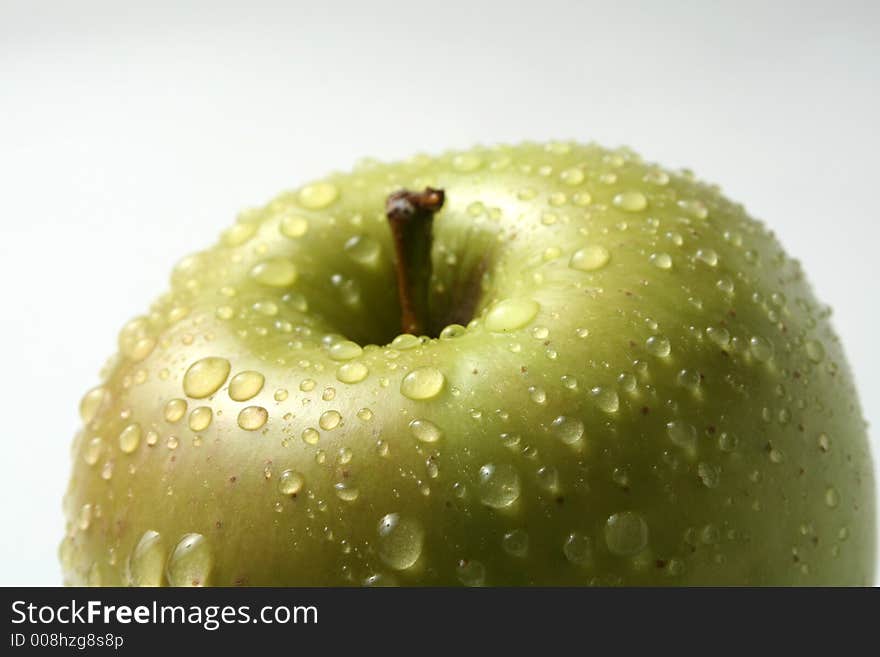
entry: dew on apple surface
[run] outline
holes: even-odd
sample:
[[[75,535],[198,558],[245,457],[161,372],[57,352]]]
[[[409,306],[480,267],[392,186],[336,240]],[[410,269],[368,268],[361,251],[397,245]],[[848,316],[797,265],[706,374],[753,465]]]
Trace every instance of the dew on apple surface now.
[[[157,531],[147,530],[142,535],[132,552],[128,561],[128,583],[135,587],[158,587],[164,584],[164,571],[166,558],[161,536]]]
[[[767,362],[773,355],[774,350],[771,342],[762,336],[752,336],[749,341],[749,351],[756,361],[761,362]]]
[[[590,562],[592,557],[592,540],[587,536],[578,532],[573,532],[568,535],[563,543],[562,549],[563,553],[567,560],[573,564],[581,566]]]
[[[213,566],[213,556],[208,543],[204,536],[198,533],[190,533],[184,535],[176,545],[168,559],[166,574],[169,584],[176,587],[193,587],[206,586]]]
[[[838,507],[840,499],[839,493],[836,488],[832,487],[828,487],[825,492],[824,499],[826,506],[830,508],[834,508]]]
[[[263,285],[271,287],[285,287],[289,286],[295,282],[298,276],[298,272],[296,267],[293,262],[286,258],[280,257],[274,257],[258,263],[251,268],[250,273],[251,277],[257,282]]]
[[[326,386],[322,393],[322,401],[332,401],[336,396],[336,389],[331,386]]]
[[[673,264],[671,256],[667,253],[664,252],[652,253],[649,259],[652,264],[662,270],[667,270],[671,269]]]
[[[251,399],[261,391],[265,382],[265,378],[262,373],[255,371],[243,371],[233,376],[229,383],[228,392],[230,398],[235,401],[246,401]]]
[[[374,415],[372,410],[368,407],[364,407],[357,411],[356,416],[361,420],[365,422],[371,421]]]
[[[715,250],[708,248],[701,248],[696,251],[694,256],[696,260],[698,260],[711,267],[717,266],[719,259],[717,252]]]
[[[346,340],[342,340],[331,345],[329,349],[329,354],[331,359],[339,361],[351,360],[362,355],[363,351],[362,347],[353,341]]]
[[[199,399],[208,397],[218,390],[225,382],[229,374],[231,366],[227,359],[219,357],[207,357],[197,361],[188,368],[183,378],[183,391],[188,397]]]
[[[409,428],[413,436],[421,442],[428,443],[434,443],[441,439],[443,432],[437,425],[430,421],[425,419],[414,419],[409,424]]]
[[[86,503],[81,506],[77,518],[77,528],[81,531],[87,531],[91,525],[92,513],[93,509],[92,504]]]
[[[615,390],[601,386],[596,386],[591,389],[591,395],[598,407],[604,412],[610,414],[616,413],[620,407],[620,401],[618,393]]]
[[[527,325],[535,318],[540,308],[539,304],[535,300],[520,298],[511,298],[500,301],[490,308],[484,320],[484,325],[487,330],[494,332],[502,332],[515,330]]]
[[[340,382],[348,384],[358,383],[366,379],[369,373],[368,367],[360,361],[345,363],[339,366],[336,371],[336,377]]]
[[[142,430],[140,424],[136,423],[131,423],[124,428],[119,434],[118,441],[120,449],[123,453],[130,454],[136,450],[140,443],[142,435]]]
[[[422,342],[417,336],[406,333],[397,336],[392,340],[389,346],[393,349],[401,351],[411,349],[420,345]]]
[[[353,502],[357,500],[359,496],[359,489],[349,482],[337,482],[334,486],[335,493],[338,499],[345,502]]]
[[[89,390],[82,398],[80,402],[79,409],[80,417],[85,425],[91,424],[95,419],[103,406],[109,403],[110,395],[109,391],[103,386],[98,386]]]
[[[502,548],[508,555],[519,558],[527,557],[529,549],[529,534],[523,529],[514,529],[505,533],[501,540]]]
[[[211,408],[207,406],[201,406],[193,410],[189,417],[188,425],[191,431],[198,432],[204,431],[211,424],[213,417],[213,412]]]
[[[96,465],[103,451],[104,444],[102,439],[99,437],[94,437],[89,440],[83,453],[83,458],[86,464],[92,466]]]
[[[612,200],[613,205],[618,208],[627,212],[638,212],[643,210],[648,206],[648,201],[646,197],[643,193],[636,190],[631,190],[616,194]]]
[[[606,520],[604,532],[606,545],[611,553],[618,556],[633,556],[639,553],[648,545],[648,527],[643,517],[638,513],[631,511],[625,511],[613,514]]]
[[[168,401],[164,408],[164,418],[169,423],[175,423],[181,419],[185,414],[188,406],[186,400],[177,398]]]
[[[823,432],[818,435],[817,441],[819,449],[824,453],[829,451],[831,447],[831,443],[830,439],[827,434]]]
[[[712,327],[707,327],[705,330],[706,336],[714,343],[718,346],[723,348],[727,347],[730,341],[730,334],[728,330],[724,328]]]
[[[274,400],[278,402],[284,402],[288,397],[288,393],[287,389],[283,388],[278,388],[280,389],[276,389],[273,395]]]
[[[465,334],[467,329],[463,326],[459,324],[450,324],[443,328],[438,336],[442,340],[451,340],[460,337]]]
[[[551,424],[551,430],[554,435],[565,444],[569,445],[573,445],[580,441],[584,434],[585,428],[584,423],[580,419],[563,416],[558,416]]]
[[[697,466],[697,474],[703,485],[707,488],[715,488],[719,485],[720,477],[719,469],[714,465],[704,462],[700,462]]]
[[[316,386],[316,381],[312,379],[308,378],[304,379],[300,382],[299,389],[303,392],[309,392],[313,390]]]
[[[697,430],[693,425],[681,420],[671,420],[666,426],[668,436],[674,444],[684,449],[690,453],[695,453],[697,445]]]
[[[339,189],[333,183],[327,182],[316,182],[302,187],[298,193],[297,197],[300,204],[305,208],[313,210],[323,209],[334,203],[339,196]]]
[[[241,222],[233,225],[221,233],[221,241],[225,247],[236,247],[246,243],[256,234],[258,226],[254,223],[246,222]]]
[[[481,562],[471,559],[461,559],[458,563],[456,569],[456,575],[458,579],[464,586],[473,587],[480,587],[485,584],[486,576],[486,568]]]
[[[239,427],[245,430],[252,431],[258,430],[264,426],[268,419],[268,413],[266,409],[260,406],[248,406],[240,411],[237,422]]]
[[[445,376],[438,369],[431,367],[421,367],[410,372],[403,378],[400,388],[401,393],[406,397],[412,400],[425,400],[433,398],[440,394],[445,384]]]
[[[545,390],[538,386],[529,386],[528,389],[529,397],[534,403],[542,405],[546,403],[547,399],[547,395]]]
[[[312,446],[316,445],[319,441],[320,437],[320,433],[316,429],[311,427],[306,427],[301,433],[301,438],[303,442],[307,444]]]
[[[395,513],[389,513],[380,519],[377,530],[379,538],[378,543],[378,553],[381,560],[388,566],[396,570],[405,570],[413,566],[418,560],[422,553],[424,538],[424,531],[420,523],[415,519]]]
[[[704,203],[697,199],[682,199],[677,202],[677,206],[688,215],[693,218],[704,220],[708,218],[709,214],[708,209]]]
[[[280,231],[285,237],[297,239],[303,236],[309,231],[309,222],[307,218],[295,213],[288,212],[282,216],[279,226]]]
[[[585,179],[584,171],[580,168],[574,167],[572,168],[566,169],[560,172],[560,178],[562,182],[568,185],[573,186],[580,185]]]
[[[599,245],[587,245],[575,251],[572,255],[569,261],[569,267],[576,270],[590,272],[598,270],[604,267],[610,262],[611,256],[610,252],[606,247]]]
[[[145,440],[146,444],[151,447],[156,445],[158,441],[158,434],[155,430],[151,430],[146,433]]]
[[[507,507],[514,503],[519,498],[521,489],[519,472],[510,464],[494,464],[488,463],[479,468],[479,478],[478,493],[480,500],[483,504],[492,508],[499,509]]]
[[[667,357],[671,352],[671,345],[669,339],[662,335],[653,335],[647,338],[645,345],[648,351],[654,355],[660,357]]]
[[[349,258],[358,264],[370,268],[376,268],[379,266],[382,253],[380,243],[369,235],[355,235],[346,241],[343,248],[344,251]]]
[[[329,410],[324,412],[323,412],[319,418],[319,427],[325,431],[330,431],[338,427],[342,421],[342,416],[337,410]]]
[[[819,363],[825,358],[825,349],[821,342],[814,340],[809,340],[805,342],[804,347],[806,353],[809,360],[815,363]]]

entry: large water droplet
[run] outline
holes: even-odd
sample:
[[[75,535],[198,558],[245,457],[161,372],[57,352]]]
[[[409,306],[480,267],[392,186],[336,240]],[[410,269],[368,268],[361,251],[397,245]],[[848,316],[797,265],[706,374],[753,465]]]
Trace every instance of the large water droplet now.
[[[410,422],[409,427],[412,433],[419,441],[429,443],[437,442],[442,436],[442,431],[438,426],[428,420],[422,419],[415,419]]]
[[[238,418],[238,423],[239,427],[245,430],[252,431],[257,430],[264,426],[268,419],[268,413],[265,408],[258,406],[248,406],[240,411]]]
[[[260,372],[252,371],[245,371],[237,374],[231,379],[228,390],[230,398],[236,401],[246,401],[251,399],[261,391],[264,385],[265,380],[264,376]]]
[[[437,396],[443,388],[445,381],[444,375],[438,370],[432,367],[421,367],[410,372],[402,379],[400,390],[403,395],[412,400],[426,400]]]
[[[185,374],[183,380],[183,389],[186,395],[195,399],[205,398],[213,394],[225,383],[230,371],[230,364],[227,359],[216,357],[208,357],[200,360],[191,365]]]
[[[529,547],[529,537],[527,532],[522,529],[514,529],[504,534],[502,541],[502,548],[509,555],[520,558],[527,556]]]
[[[421,554],[424,538],[424,531],[419,522],[411,518],[403,517],[397,513],[390,513],[381,518],[378,524],[378,551],[380,559],[387,565],[396,570],[404,570],[414,565]]]
[[[329,182],[318,182],[302,187],[298,194],[298,199],[301,205],[308,209],[321,209],[327,207],[331,204],[338,198],[339,192],[338,188],[333,184]]]
[[[129,580],[131,585],[137,587],[158,587],[163,585],[165,558],[165,553],[159,532],[148,530],[141,537],[130,557],[128,565]]]
[[[352,384],[363,381],[369,374],[369,370],[366,365],[361,362],[352,362],[344,363],[337,368],[336,377],[341,383]]]
[[[211,408],[207,406],[202,406],[193,410],[189,418],[189,427],[191,431],[198,432],[204,431],[212,423],[213,413]]]
[[[101,408],[109,399],[109,393],[103,386],[98,386],[88,391],[81,400],[79,410],[82,421],[86,424],[90,424],[95,419]]]
[[[667,423],[667,433],[674,444],[691,452],[696,451],[697,439],[697,432],[694,426],[681,420],[674,420]]]
[[[627,191],[615,195],[612,201],[615,206],[627,212],[637,212],[643,210],[647,207],[647,199],[644,194],[638,191]]]
[[[583,565],[589,562],[592,557],[592,543],[589,537],[577,532],[571,532],[563,543],[563,552],[567,560],[576,565]]]
[[[611,255],[606,247],[599,245],[589,245],[579,249],[573,253],[569,262],[569,266],[574,269],[587,272],[597,270],[607,265],[610,260]]]
[[[484,324],[487,330],[495,332],[509,331],[523,327],[533,320],[540,308],[539,304],[531,299],[514,298],[503,300],[495,304],[487,313]]]
[[[267,286],[276,287],[286,287],[294,283],[298,275],[296,267],[291,261],[285,258],[278,257],[266,260],[255,265],[250,272],[251,277],[259,283]]]
[[[582,438],[585,429],[584,424],[580,419],[563,416],[559,416],[551,423],[551,429],[554,435],[564,443],[570,445],[577,443]]]
[[[132,423],[127,426],[120,432],[118,440],[121,451],[128,454],[133,453],[139,445],[142,435],[142,431],[140,425],[137,423]]]
[[[612,514],[605,523],[605,538],[607,547],[611,553],[620,556],[631,556],[640,552],[647,546],[648,538],[648,526],[640,514],[630,511]]]
[[[329,350],[329,354],[332,359],[339,361],[350,360],[359,356],[363,353],[362,347],[356,343],[348,340],[343,340],[333,344]]]
[[[374,268],[380,263],[381,248],[378,242],[373,238],[367,235],[359,235],[351,238],[345,243],[344,250],[348,257],[359,264],[367,267]]]
[[[213,564],[213,558],[207,541],[203,535],[196,533],[188,533],[181,538],[170,555],[167,566],[167,575],[170,586],[179,587],[193,587],[206,586]]]

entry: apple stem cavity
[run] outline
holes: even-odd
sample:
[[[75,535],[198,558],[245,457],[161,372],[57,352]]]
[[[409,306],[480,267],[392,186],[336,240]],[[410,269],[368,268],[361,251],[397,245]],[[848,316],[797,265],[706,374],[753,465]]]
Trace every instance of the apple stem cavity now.
[[[401,311],[401,329],[404,334],[423,335],[429,326],[429,288],[432,271],[431,252],[434,215],[442,208],[445,200],[445,191],[428,187],[423,192],[414,192],[404,189],[390,194],[386,200],[386,214],[392,234],[395,251],[395,265]]]

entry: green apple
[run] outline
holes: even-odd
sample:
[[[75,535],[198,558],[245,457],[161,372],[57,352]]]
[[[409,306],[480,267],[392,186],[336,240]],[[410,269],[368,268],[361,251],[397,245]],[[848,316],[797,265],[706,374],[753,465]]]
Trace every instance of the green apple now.
[[[214,247],[183,259],[172,274],[171,289],[119,333],[118,353],[80,404],[83,426],[73,445],[73,474],[65,501],[67,530],[59,551],[67,583],[133,585],[865,585],[873,582],[875,554],[875,485],[863,416],[842,347],[796,260],[787,256],[770,231],[712,186],[644,162],[630,151],[554,142],[478,149],[386,165],[372,162],[281,195],[264,207],[244,212]]]

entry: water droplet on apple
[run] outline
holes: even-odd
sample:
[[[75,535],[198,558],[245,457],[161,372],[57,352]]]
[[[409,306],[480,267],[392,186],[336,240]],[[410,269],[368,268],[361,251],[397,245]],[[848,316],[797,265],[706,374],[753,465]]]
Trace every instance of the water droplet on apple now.
[[[379,543],[378,548],[379,557],[386,565],[396,570],[404,570],[413,566],[421,555],[424,538],[424,531],[421,526],[416,520],[402,516],[397,513],[389,513],[380,519],[378,526]]]
[[[298,196],[299,203],[305,208],[314,210],[326,208],[334,202],[339,196],[339,190],[333,183],[327,182],[319,182],[307,185],[300,189]]]
[[[430,399],[437,396],[443,388],[445,383],[445,377],[440,371],[432,367],[421,367],[410,372],[402,379],[400,390],[403,395],[412,400],[423,400]]]
[[[202,406],[193,410],[190,415],[188,424],[190,429],[195,432],[200,432],[205,430],[212,423],[213,413],[211,408],[206,406]]]
[[[597,270],[607,265],[610,260],[611,255],[606,247],[599,245],[588,245],[577,250],[573,253],[569,262],[569,266],[573,269],[588,272]]]
[[[336,373],[336,377],[341,383],[353,384],[363,381],[369,375],[369,369],[361,361],[344,363],[338,367]]]
[[[720,473],[717,467],[705,462],[700,462],[697,467],[697,474],[703,485],[708,488],[716,488],[720,481]]]
[[[272,287],[287,287],[294,283],[297,278],[298,274],[296,267],[290,260],[280,257],[265,260],[257,264],[251,269],[250,274],[253,279],[261,284]]]
[[[812,362],[817,363],[821,362],[825,356],[825,349],[821,342],[813,340],[809,340],[805,342],[804,346],[807,356]]]
[[[184,535],[177,544],[169,557],[166,572],[169,584],[175,587],[198,587],[206,585],[213,565],[213,558],[207,541],[203,535],[196,533],[190,533]]]
[[[317,444],[320,438],[319,432],[315,428],[309,427],[302,431],[301,435],[301,439],[307,444],[313,446]]]
[[[319,419],[319,425],[322,430],[329,431],[338,427],[342,420],[341,414],[335,410],[329,410],[322,413]]]
[[[540,307],[538,303],[531,299],[513,298],[503,300],[497,303],[488,311],[484,323],[486,329],[493,332],[511,331],[523,327],[533,320],[537,314]]]
[[[578,168],[564,169],[560,174],[560,178],[565,184],[573,186],[581,184],[585,180],[585,175],[582,169]]]
[[[563,544],[563,553],[567,560],[573,564],[578,565],[583,565],[589,563],[592,557],[592,543],[589,537],[577,532],[573,532],[568,535]]]
[[[459,561],[456,570],[457,577],[462,584],[469,587],[478,587],[483,586],[485,582],[486,572],[485,566],[481,562],[474,560],[464,559]]]
[[[647,546],[648,538],[648,526],[640,514],[630,511],[624,511],[610,516],[605,525],[605,539],[607,547],[612,554],[619,556],[632,556],[639,553]]]
[[[121,451],[127,454],[133,453],[139,445],[142,435],[142,431],[141,426],[137,423],[132,423],[125,427],[119,434],[118,440]]]
[[[773,346],[771,342],[762,336],[753,336],[749,342],[749,351],[757,362],[767,362],[773,355]]]
[[[186,372],[183,379],[183,390],[187,396],[198,399],[205,398],[213,394],[225,383],[230,371],[230,364],[228,360],[218,357],[206,357],[194,363]]]
[[[302,216],[295,214],[287,214],[281,218],[280,227],[280,232],[285,236],[291,238],[297,238],[301,237],[307,233],[309,229],[309,220]]]
[[[542,404],[546,403],[547,395],[543,388],[535,386],[529,386],[528,390],[530,398],[533,402],[538,404]]]
[[[80,416],[84,424],[90,424],[97,416],[102,407],[109,402],[110,394],[103,386],[98,386],[88,391],[81,399],[79,407]]]
[[[651,335],[646,341],[646,347],[649,352],[658,357],[667,357],[671,351],[670,341],[665,336],[659,335]]]
[[[357,235],[347,240],[344,246],[344,251],[350,259],[359,264],[366,267],[373,268],[377,267],[380,261],[381,253],[381,248],[379,243],[372,237],[368,235]]]
[[[674,444],[685,449],[690,452],[695,452],[697,443],[697,431],[694,426],[681,420],[674,420],[667,423],[667,433]]]
[[[583,437],[585,429],[584,424],[580,419],[563,416],[558,416],[551,424],[551,429],[554,435],[565,444],[572,445],[576,443]]]
[[[529,537],[527,532],[522,529],[515,529],[505,533],[502,539],[502,549],[511,556],[522,558],[527,556],[529,547]]]
[[[665,270],[670,270],[673,264],[671,256],[667,253],[661,252],[659,253],[655,253],[650,256],[651,263],[660,269]]]
[[[103,440],[99,437],[93,437],[88,442],[84,451],[83,458],[86,464],[93,466],[98,462],[103,451],[104,445]]]
[[[128,564],[128,578],[131,586],[140,587],[157,587],[162,586],[164,577],[165,553],[160,534],[152,530],[148,530],[142,535],[130,556]]]
[[[487,506],[498,509],[507,507],[517,500],[520,494],[520,476],[514,467],[508,464],[484,464],[479,471],[479,484],[478,491],[481,502]]]
[[[615,413],[619,410],[620,402],[618,393],[612,389],[599,386],[597,386],[591,389],[591,395],[600,409],[607,414]]]
[[[644,194],[638,191],[627,191],[615,195],[612,201],[615,206],[627,212],[636,212],[644,210],[647,206],[647,199]]]
[[[825,492],[824,498],[826,506],[830,508],[835,508],[839,505],[840,497],[838,491],[833,487],[828,487]]]
[[[717,253],[712,249],[707,248],[703,249],[698,249],[695,254],[696,259],[714,268],[718,263],[719,259]]]
[[[409,424],[410,430],[414,437],[421,442],[430,443],[437,442],[442,436],[442,431],[438,426],[428,420],[422,419],[414,419]]]
[[[364,352],[361,346],[354,342],[346,340],[342,340],[333,344],[329,350],[329,354],[332,359],[337,361],[350,360],[359,356]]]
[[[305,479],[303,475],[295,470],[288,469],[283,471],[279,477],[278,486],[278,490],[282,495],[293,496],[298,494],[303,488],[305,484]]]
[[[264,426],[268,419],[268,413],[265,408],[258,406],[248,406],[240,411],[238,418],[238,426],[245,430],[252,431],[257,430]]]
[[[252,371],[245,371],[237,374],[230,380],[228,391],[230,398],[235,401],[246,401],[251,399],[261,391],[264,385],[265,380],[264,376],[260,372]]]

